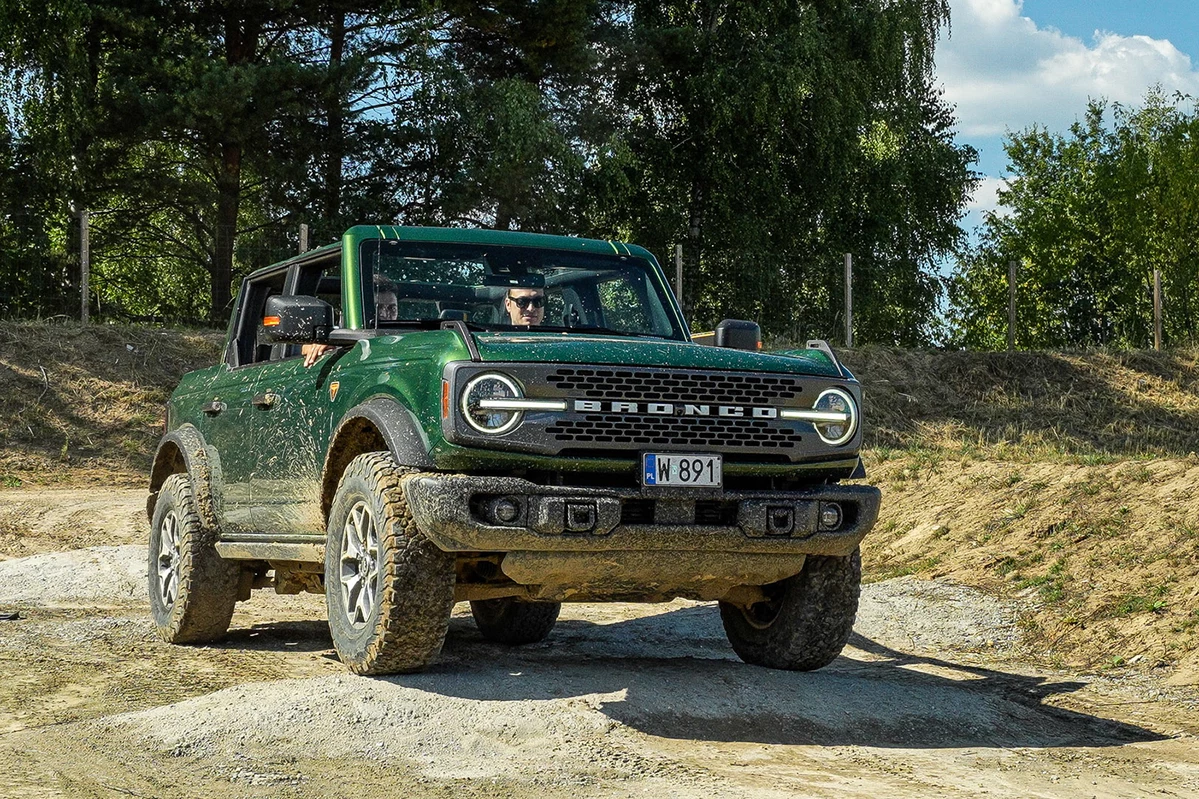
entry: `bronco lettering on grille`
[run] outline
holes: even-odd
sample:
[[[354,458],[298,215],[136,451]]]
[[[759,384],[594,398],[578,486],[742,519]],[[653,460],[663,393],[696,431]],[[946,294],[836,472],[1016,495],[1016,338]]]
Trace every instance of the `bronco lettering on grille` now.
[[[721,405],[653,402],[649,403],[640,403],[617,401],[573,400],[573,411],[580,413],[608,413],[626,415],[643,414],[673,416],[713,416],[739,418],[773,419],[778,417],[778,409],[770,407],[752,407],[733,405]]]

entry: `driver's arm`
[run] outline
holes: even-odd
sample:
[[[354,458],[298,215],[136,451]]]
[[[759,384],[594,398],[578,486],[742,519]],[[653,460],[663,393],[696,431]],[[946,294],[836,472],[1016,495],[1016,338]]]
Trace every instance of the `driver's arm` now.
[[[303,345],[301,351],[304,357],[303,364],[306,368],[310,367],[316,363],[322,356],[335,348],[334,345],[314,343]]]

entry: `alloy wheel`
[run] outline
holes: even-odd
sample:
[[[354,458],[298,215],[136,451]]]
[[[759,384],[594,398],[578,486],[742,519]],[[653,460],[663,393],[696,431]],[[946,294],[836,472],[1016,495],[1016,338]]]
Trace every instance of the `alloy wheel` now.
[[[350,510],[341,536],[340,569],[340,585],[343,605],[349,621],[355,628],[366,624],[377,605],[379,565],[379,535],[375,518],[366,502],[360,500]]]
[[[159,530],[159,549],[157,561],[157,570],[159,595],[165,608],[171,608],[178,596],[179,578],[181,555],[180,526],[178,517],[172,509],[163,516]]]

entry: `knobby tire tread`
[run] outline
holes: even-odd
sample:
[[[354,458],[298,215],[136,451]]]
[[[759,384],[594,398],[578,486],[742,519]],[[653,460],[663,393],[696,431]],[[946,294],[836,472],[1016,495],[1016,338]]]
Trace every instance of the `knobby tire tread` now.
[[[852,633],[860,595],[861,567],[860,552],[856,549],[849,557],[808,556],[801,573],[785,581],[778,615],[768,627],[761,629],[750,624],[741,608],[726,602],[719,602],[722,620],[731,645],[740,658],[748,663],[778,669],[805,671],[818,669],[833,661],[841,652]]]
[[[237,600],[240,574],[239,566],[220,557],[215,549],[216,531],[205,529],[197,510],[191,480],[185,472],[170,475],[160,488],[151,533],[148,580],[153,613],[158,635],[166,642],[178,644],[207,643],[222,639],[228,631]],[[174,504],[181,528],[179,582],[175,601],[169,610],[156,600],[157,561],[160,545],[158,506],[165,502]]]
[[[453,556],[441,550],[417,528],[402,489],[402,480],[418,471],[396,465],[390,453],[376,452],[357,456],[348,466],[341,479],[333,507],[338,510],[343,491],[357,480],[380,500],[382,528],[379,535],[382,581],[378,600],[379,610],[364,649],[341,642],[335,625],[332,592],[338,592],[336,613],[342,613],[339,584],[328,585],[330,622],[339,656],[353,672],[361,674],[409,673],[425,669],[437,658],[445,639],[452,610],[455,578]],[[329,550],[339,547],[341,531],[334,526],[344,522],[339,513],[330,513]],[[337,577],[326,568],[326,583]]]

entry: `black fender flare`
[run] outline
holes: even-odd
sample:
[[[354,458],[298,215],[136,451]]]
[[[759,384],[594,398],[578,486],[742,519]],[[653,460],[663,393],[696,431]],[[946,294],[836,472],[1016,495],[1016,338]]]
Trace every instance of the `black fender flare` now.
[[[399,400],[389,396],[376,396],[354,407],[343,416],[331,437],[322,471],[321,500],[322,514],[327,516],[341,474],[352,458],[358,454],[383,448],[391,452],[398,465],[429,471],[434,468],[429,452],[429,441],[424,429],[412,411]]]
[[[170,475],[182,472],[188,475],[192,486],[198,514],[205,529],[218,530],[217,500],[213,490],[214,480],[219,479],[219,464],[214,463],[202,434],[193,425],[184,424],[163,436],[158,445],[151,471],[147,509],[147,516],[152,519],[159,489]]]

